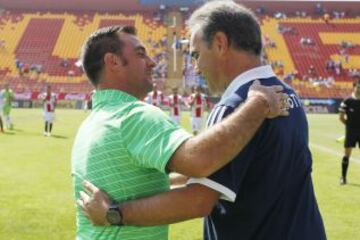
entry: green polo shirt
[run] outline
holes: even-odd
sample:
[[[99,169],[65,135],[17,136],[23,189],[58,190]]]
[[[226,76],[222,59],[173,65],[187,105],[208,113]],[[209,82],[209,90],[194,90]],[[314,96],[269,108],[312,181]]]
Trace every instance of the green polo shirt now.
[[[82,188],[82,180],[87,179],[106,192],[118,202],[149,196],[169,189],[169,183],[166,171],[166,166],[169,159],[182,142],[190,137],[189,133],[179,127],[160,109],[151,105],[147,104],[124,92],[116,90],[99,90],[93,96],[93,111],[82,124],[78,132],[74,143],[72,155],[72,172],[75,194],[75,198],[79,200],[79,192]],[[77,240],[102,239],[133,239],[162,240],[168,238],[168,225],[148,227],[124,226],[120,227],[114,226],[101,227],[92,225],[78,207],[77,212]]]
[[[2,95],[3,99],[3,115],[5,116],[9,115],[12,108],[12,104],[13,96],[14,96],[12,90],[10,89],[7,91],[4,89],[0,95]],[[0,114],[1,116],[1,112]]]
[[[11,89],[7,90],[9,91],[3,90],[3,95],[2,93],[4,100],[4,106],[7,107],[11,107],[12,102],[14,94],[13,93]]]

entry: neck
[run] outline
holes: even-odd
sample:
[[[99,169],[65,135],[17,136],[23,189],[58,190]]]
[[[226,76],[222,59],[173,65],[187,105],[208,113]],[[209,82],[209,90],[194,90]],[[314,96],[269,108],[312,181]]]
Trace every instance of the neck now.
[[[240,52],[235,52],[232,57],[229,58],[229,62],[225,65],[228,66],[224,71],[225,75],[223,88],[223,92],[227,88],[234,79],[241,74],[251,69],[261,66],[261,61],[259,57],[258,56],[250,55],[246,53]]]
[[[117,81],[112,80],[110,81],[104,79],[100,81],[100,83],[96,86],[96,90],[104,90],[109,89],[118,90],[126,93],[135,97],[139,99],[141,99],[145,98],[147,93],[141,93],[134,91],[133,90],[130,85],[125,84],[125,82],[120,80],[115,80]]]
[[[353,92],[355,93],[353,94],[356,99],[360,99],[360,93]]]

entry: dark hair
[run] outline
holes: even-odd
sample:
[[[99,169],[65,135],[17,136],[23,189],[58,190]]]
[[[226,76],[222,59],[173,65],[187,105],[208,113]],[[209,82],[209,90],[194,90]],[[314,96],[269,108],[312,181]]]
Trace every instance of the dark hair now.
[[[136,29],[132,26],[111,26],[109,27],[101,28],[91,34],[84,44],[82,48],[81,59],[83,69],[91,83],[95,86],[97,86],[100,80],[100,74],[102,73],[104,65],[104,57],[106,53],[113,53],[121,55],[124,44],[119,38],[117,34],[118,32],[122,32],[134,35],[136,35]]]
[[[213,1],[206,4],[194,12],[190,19],[189,26],[198,24],[199,25],[203,35],[203,40],[211,47],[215,33],[222,32],[226,35],[230,46],[238,50],[249,52],[258,56],[261,54],[262,49],[261,30],[254,13],[242,6],[231,1]]]

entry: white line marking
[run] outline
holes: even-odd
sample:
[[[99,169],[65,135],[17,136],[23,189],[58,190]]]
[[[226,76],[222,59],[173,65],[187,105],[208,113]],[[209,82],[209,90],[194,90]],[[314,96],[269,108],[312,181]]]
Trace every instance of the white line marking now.
[[[310,147],[311,147],[324,152],[335,155],[339,157],[343,157],[343,154],[339,153],[339,152],[327,147],[317,144],[311,142],[309,143]],[[350,161],[355,162],[360,164],[360,159],[355,157],[350,157]]]

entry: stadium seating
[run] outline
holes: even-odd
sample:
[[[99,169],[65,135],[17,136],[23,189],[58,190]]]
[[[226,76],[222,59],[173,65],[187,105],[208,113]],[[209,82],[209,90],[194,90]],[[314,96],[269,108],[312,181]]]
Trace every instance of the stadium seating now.
[[[352,80],[348,75],[348,69],[360,69],[360,19],[340,19],[332,20],[327,25],[322,19],[304,18],[294,18],[278,19],[266,17],[261,20],[263,32],[272,40],[276,42],[276,48],[265,48],[269,62],[280,61],[284,64],[284,72],[289,73],[297,71],[299,76],[306,76],[310,66],[314,66],[315,70],[317,76],[325,77],[334,76],[335,82],[330,86],[321,86],[297,79],[291,82],[302,98],[342,98],[349,95],[352,90]],[[330,59],[335,61],[341,60],[344,71],[337,76],[334,72],[325,70],[325,62]],[[344,56],[340,56],[340,41],[350,41],[358,46],[347,50],[349,57],[348,63],[344,60]],[[314,45],[304,45],[299,42],[302,37],[313,39]],[[285,28],[295,30],[291,33],[278,33],[278,26]]]
[[[78,60],[80,53],[80,49],[83,43],[90,34],[98,28],[116,24],[121,25],[132,25],[137,27],[139,36],[150,50],[150,54],[156,54],[158,49],[152,45],[155,42],[159,42],[166,34],[166,28],[153,19],[151,14],[134,14],[130,15],[86,12],[56,12],[52,13],[46,12],[35,12],[5,11],[0,17],[0,40],[4,40],[4,45],[0,50],[1,59],[0,62],[0,85],[5,82],[9,82],[16,91],[21,91],[25,87],[31,91],[37,90],[41,86],[47,83],[53,83],[55,91],[72,92],[88,92],[92,89],[83,73],[75,64]],[[29,66],[33,64],[42,66],[42,72],[39,76],[33,73],[25,73],[21,77],[15,63],[16,59]],[[61,64],[66,60],[66,68]]]
[[[46,83],[53,83],[56,92],[89,92],[91,87],[83,73],[75,64],[78,60],[81,46],[90,33],[101,27],[117,24],[122,25],[134,25],[138,30],[138,35],[149,50],[150,55],[154,56],[167,48],[158,43],[167,36],[167,27],[157,21],[152,12],[131,14],[113,13],[81,12],[34,12],[10,11],[6,10],[0,16],[0,40],[5,43],[0,48],[0,85],[9,81],[16,91],[28,90],[33,91],[40,91]],[[267,17],[262,17],[261,22],[262,32],[277,44],[275,48],[265,48],[269,62],[281,61],[284,65],[283,70],[285,74],[297,71],[299,76],[307,76],[310,65],[314,66],[317,75],[324,77],[334,76],[335,82],[330,86],[318,85],[299,79],[295,79],[290,82],[302,97],[324,98],[328,97],[339,98],[348,95],[351,90],[351,80],[348,76],[347,69],[360,69],[360,19],[340,19],[332,20],[327,24],[321,19],[315,19],[310,17],[278,19]],[[33,64],[42,66],[42,72],[39,76],[35,73],[25,73],[21,77],[15,63],[16,58],[29,67]],[[342,61],[344,71],[339,75],[326,71],[325,62],[330,59]],[[344,56],[340,55],[340,41],[346,41],[354,43],[356,47],[348,49],[349,61],[344,62]],[[302,45],[299,40],[303,37],[312,38],[314,45]],[[279,25],[284,28],[293,29],[294,33],[278,33]],[[184,30],[181,35],[186,35]]]

